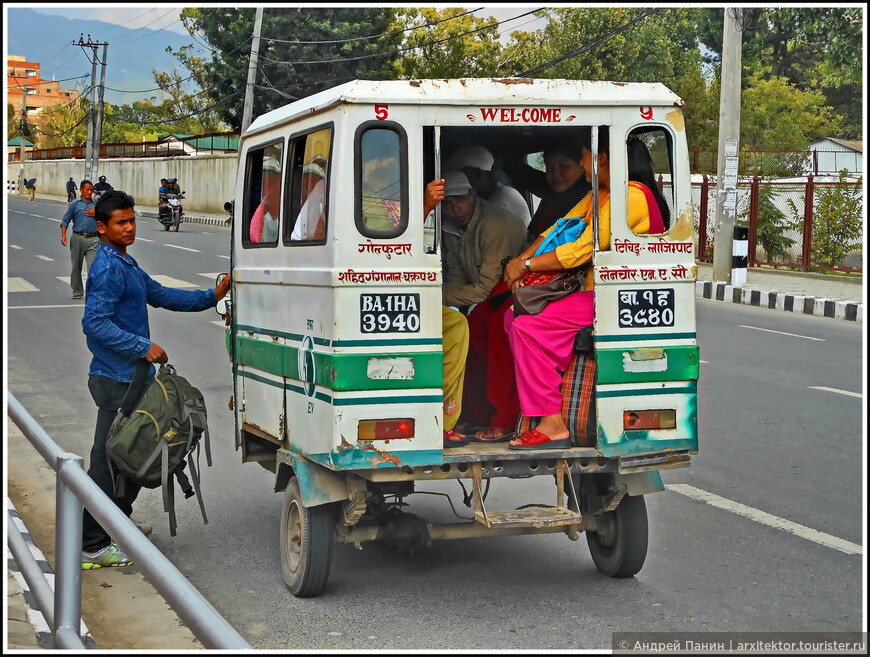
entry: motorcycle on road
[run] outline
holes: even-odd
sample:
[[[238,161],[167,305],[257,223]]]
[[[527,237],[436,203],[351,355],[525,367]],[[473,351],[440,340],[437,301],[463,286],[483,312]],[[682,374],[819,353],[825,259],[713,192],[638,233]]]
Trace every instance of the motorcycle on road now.
[[[158,219],[167,232],[172,228],[177,232],[183,220],[183,208],[181,200],[185,198],[184,191],[179,194],[168,194],[164,196],[164,201],[158,209]]]

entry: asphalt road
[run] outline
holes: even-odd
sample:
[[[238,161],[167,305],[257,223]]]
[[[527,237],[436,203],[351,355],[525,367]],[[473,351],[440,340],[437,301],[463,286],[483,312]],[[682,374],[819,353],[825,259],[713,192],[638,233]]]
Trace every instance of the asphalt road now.
[[[698,299],[697,310],[702,363],[699,385],[700,451],[689,468],[665,472],[666,491],[646,497],[650,521],[650,550],[644,567],[635,578],[614,581],[597,572],[583,538],[575,544],[561,534],[437,542],[414,556],[401,556],[380,545],[336,546],[329,583],[320,598],[301,600],[289,595],[282,581],[278,549],[281,496],[272,492],[272,474],[253,464],[242,465],[233,445],[230,369],[220,317],[213,311],[192,314],[150,310],[152,335],[179,370],[202,388],[209,408],[214,466],[202,475],[210,524],[203,526],[195,500],[177,501],[179,533],[171,539],[158,490],[142,492],[135,515],[155,526],[153,541],[252,645],[260,649],[398,650],[607,649],[614,631],[853,631],[866,630],[863,534],[865,518],[862,324]],[[68,251],[58,243],[62,206],[13,200],[7,214],[7,344],[8,388],[64,448],[87,457],[96,412],[85,385],[90,357],[80,327],[82,302],[70,300]],[[184,223],[179,233],[165,233],[156,220],[142,220],[131,252],[149,273],[174,278],[176,285],[211,286],[216,272],[228,269],[227,229]],[[552,484],[535,479],[493,482],[487,505],[499,509],[552,500]],[[100,648],[136,647],[108,628],[112,614],[89,617],[87,605],[82,613]],[[443,495],[413,495],[410,511],[434,521],[454,517]],[[421,485],[418,490],[449,493],[458,513],[467,516],[457,482]],[[121,604],[131,568],[103,574]],[[17,481],[43,489],[17,467],[9,469],[10,492]],[[143,609],[139,590],[130,602],[130,609]],[[27,522],[26,504],[13,500]]]

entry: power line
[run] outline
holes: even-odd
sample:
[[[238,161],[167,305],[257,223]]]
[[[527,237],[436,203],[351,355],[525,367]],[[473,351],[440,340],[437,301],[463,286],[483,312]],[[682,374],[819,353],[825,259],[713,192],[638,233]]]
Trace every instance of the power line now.
[[[460,17],[479,11],[485,7],[480,7],[473,10],[463,12],[459,14],[434,21],[430,23],[414,26],[400,30],[391,30],[380,34],[341,40],[306,41],[277,39],[264,37],[264,39],[278,43],[284,43],[304,45],[317,45],[340,44],[348,43],[365,40],[377,39],[395,34],[400,34],[418,29],[423,29],[449,20],[453,20]]]
[[[627,29],[644,18],[657,12],[662,10],[662,8],[656,8],[647,11],[623,25],[616,28],[592,41],[588,44],[564,54],[545,63],[539,66],[519,74],[518,77],[531,77],[549,68],[566,59],[574,57],[595,47],[604,41]]]
[[[536,9],[511,18],[454,35],[425,43],[396,50],[369,54],[355,57],[348,57],[328,60],[324,60],[288,62],[279,61],[267,57],[263,57],[264,60],[277,65],[290,66],[321,64],[334,64],[373,58],[386,55],[399,54],[413,50],[423,48],[488,29],[493,29],[500,25],[530,15],[541,9]]]

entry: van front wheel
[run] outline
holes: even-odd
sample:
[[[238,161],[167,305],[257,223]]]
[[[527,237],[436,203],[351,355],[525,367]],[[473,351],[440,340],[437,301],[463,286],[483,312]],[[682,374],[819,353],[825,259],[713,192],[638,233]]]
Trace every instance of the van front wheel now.
[[[315,597],[324,589],[329,575],[333,545],[332,507],[328,504],[314,507],[304,507],[298,481],[294,475],[290,480],[285,491],[280,530],[281,565],[285,582],[291,593],[297,597]]]
[[[615,510],[603,514],[599,521],[600,525],[599,531],[587,531],[586,536],[591,555],[596,566],[602,573],[615,578],[631,577],[640,571],[644,563],[648,548],[648,519],[643,496],[625,496]]]

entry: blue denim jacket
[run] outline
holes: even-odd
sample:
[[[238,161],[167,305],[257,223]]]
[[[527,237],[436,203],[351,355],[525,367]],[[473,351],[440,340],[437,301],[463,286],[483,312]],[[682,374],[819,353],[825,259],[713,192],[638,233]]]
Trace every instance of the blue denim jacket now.
[[[213,289],[192,291],[166,287],[158,283],[139,267],[135,259],[100,241],[86,284],[86,298],[82,325],[88,348],[93,355],[89,372],[122,382],[131,382],[136,362],[147,353],[151,345],[147,311],[147,305],[178,311],[200,311],[215,306],[217,300]],[[154,376],[155,368],[151,365],[149,379]]]

